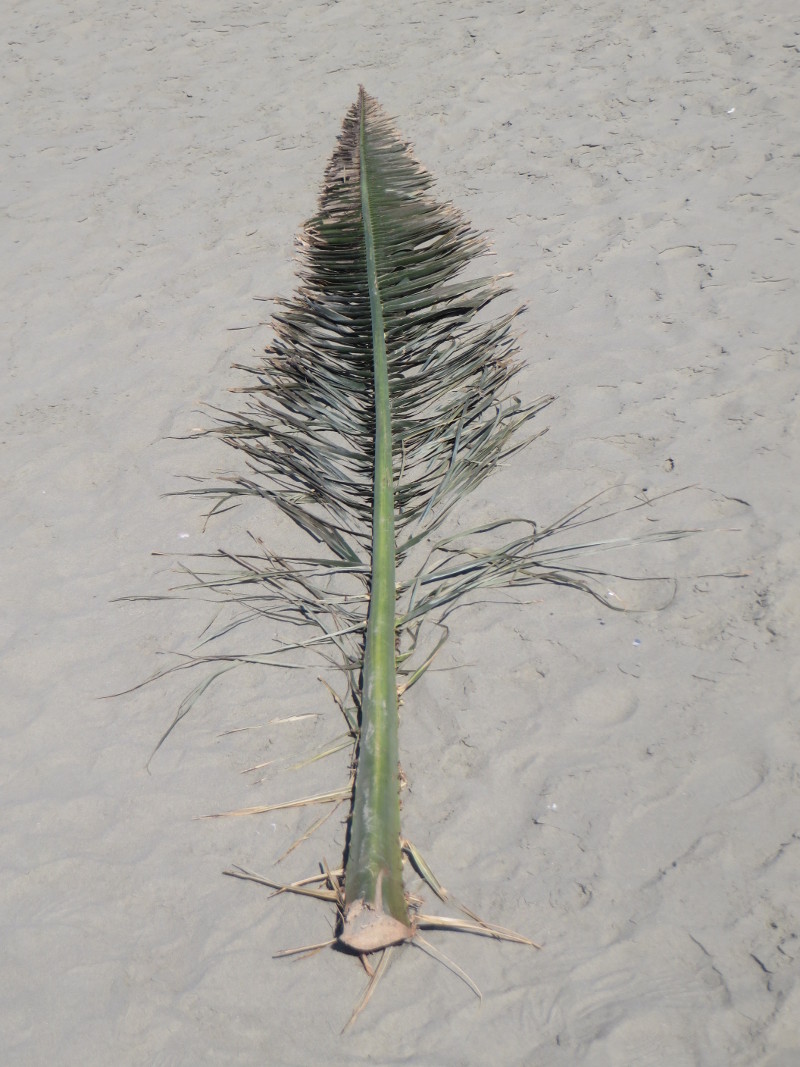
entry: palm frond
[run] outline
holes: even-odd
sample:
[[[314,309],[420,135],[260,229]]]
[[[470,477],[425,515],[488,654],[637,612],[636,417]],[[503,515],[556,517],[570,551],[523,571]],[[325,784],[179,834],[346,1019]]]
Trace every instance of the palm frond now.
[[[488,244],[453,206],[434,200],[431,175],[419,165],[375,100],[362,91],[347,115],[326,175],[318,211],[301,232],[300,287],[275,312],[273,343],[251,374],[241,408],[217,411],[210,432],[241,454],[246,469],[214,485],[189,490],[214,499],[213,514],[248,497],[271,502],[318,544],[314,555],[288,558],[277,555],[257,539],[253,554],[217,553],[187,570],[192,588],[237,606],[239,617],[204,635],[206,649],[243,625],[266,619],[310,628],[312,636],[234,654],[203,651],[191,659],[219,674],[237,663],[268,663],[311,652],[337,656],[349,684],[345,715],[358,744],[340,942],[358,952],[374,951],[412,936],[415,926],[403,891],[398,786],[397,718],[398,670],[412,685],[428,666],[448,631],[442,622],[454,608],[493,589],[547,582],[581,589],[616,607],[604,574],[573,563],[575,552],[613,547],[622,542],[582,536],[578,544],[558,540],[604,514],[577,509],[545,529],[528,520],[504,519],[455,536],[433,537],[447,515],[505,459],[539,435],[522,431],[553,398],[547,395],[523,404],[511,388],[518,369],[514,324],[521,307],[492,318],[486,308],[510,290],[506,277],[464,275]],[[428,620],[440,625],[438,644],[426,648],[419,631]],[[208,681],[192,690],[175,720],[185,715]],[[682,537],[682,531],[667,531],[658,538]]]

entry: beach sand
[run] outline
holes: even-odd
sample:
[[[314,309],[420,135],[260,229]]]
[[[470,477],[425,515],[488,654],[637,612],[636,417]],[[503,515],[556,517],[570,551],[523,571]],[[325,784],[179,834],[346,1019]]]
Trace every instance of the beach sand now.
[[[6,340],[2,461],[5,618],[2,624],[0,1057],[4,1065],[390,1065],[572,1067],[792,1067],[800,1063],[800,799],[798,516],[800,22],[792,5],[582,3],[293,1],[173,4],[30,0],[4,9],[3,335]],[[403,706],[404,827],[442,882],[481,915],[535,937],[543,951],[444,933],[430,938],[481,986],[482,1005],[456,977],[411,945],[400,952],[364,1015],[339,1036],[366,980],[355,959],[327,950],[302,963],[273,959],[273,952],[330,937],[330,909],[220,876],[233,863],[289,881],[341,860],[344,811],[280,864],[276,860],[315,817],[309,810],[213,821],[195,817],[339,787],[346,778],[346,753],[295,773],[290,766],[342,732],[337,711],[313,669],[234,671],[211,688],[147,767],[151,751],[192,681],[179,675],[116,700],[102,700],[172,662],[158,653],[192,649],[211,615],[202,601],[111,603],[178,584],[173,553],[240,547],[248,529],[280,542],[292,533],[272,511],[236,510],[205,526],[202,501],[165,495],[236,461],[218,445],[182,439],[242,380],[229,365],[252,362],[270,339],[268,302],[294,289],[294,234],[314,209],[326,162],[360,83],[383,103],[447,197],[494,240],[490,270],[511,271],[524,315],[519,390],[526,400],[551,391],[559,400],[537,420],[550,431],[478,489],[462,514],[467,525],[512,513],[549,522],[594,493],[621,481],[650,496],[696,485],[656,506],[666,523],[708,531],[690,539],[613,556],[613,567],[679,576],[678,595],[664,611],[620,615],[569,589],[543,588],[458,613],[449,646]]]

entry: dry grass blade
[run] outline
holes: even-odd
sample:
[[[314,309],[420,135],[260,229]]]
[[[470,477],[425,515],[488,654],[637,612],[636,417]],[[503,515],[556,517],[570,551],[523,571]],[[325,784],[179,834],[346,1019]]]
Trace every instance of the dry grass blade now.
[[[528,938],[505,928],[488,923],[482,920],[478,922],[468,922],[458,919],[429,915],[418,913],[416,917],[416,928],[431,929],[439,929],[473,934],[487,937],[497,940],[526,945],[540,950],[542,946]]]
[[[297,848],[311,837],[336,811],[339,806],[338,804],[324,815],[319,818],[277,858],[275,862],[280,863]]]
[[[310,796],[291,801],[278,803],[271,805],[256,806],[225,812],[194,817],[198,820],[244,816],[264,814],[280,810],[284,810],[317,804],[330,803],[337,803],[350,798],[352,794],[352,780],[346,788]]]
[[[348,748],[352,748],[354,739],[352,735],[348,735],[335,739],[330,745],[314,755],[291,765],[290,770],[299,770],[336,754]]]
[[[341,1033],[343,1034],[349,1030],[366,1007],[373,995],[380,981],[386,974],[397,946],[390,946],[382,951],[379,963],[370,977],[368,984]]]
[[[417,912],[415,919],[417,928],[444,929],[475,934],[526,945],[540,950],[540,945],[528,938],[504,927],[485,921],[453,897],[440,882],[418,850],[410,841],[404,840],[400,845],[417,873],[442,902],[456,908],[466,915],[471,921],[466,923],[462,920],[427,915]]]
[[[313,945],[303,946],[297,948],[280,950],[272,955],[276,959],[283,958],[293,958],[298,960],[310,958],[318,954],[319,952],[336,944],[336,937]]]
[[[421,936],[417,935],[412,943],[444,966],[462,980],[482,1003],[482,992],[470,976],[457,964],[449,957],[443,953]]]
[[[274,890],[276,895],[287,893],[319,899],[328,902],[338,902],[339,896],[337,892],[333,890],[307,888],[310,882],[324,880],[318,878],[301,880],[295,883],[280,883],[240,867],[236,866],[234,868],[225,870],[224,875],[246,881],[251,881],[257,884],[263,885]]]

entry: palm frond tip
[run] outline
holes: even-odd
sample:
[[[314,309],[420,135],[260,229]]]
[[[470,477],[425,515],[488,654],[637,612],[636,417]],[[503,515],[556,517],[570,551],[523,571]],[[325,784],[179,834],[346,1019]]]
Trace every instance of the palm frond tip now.
[[[454,280],[487,244],[456,209],[430,197],[431,178],[398,137],[377,102],[362,92],[346,117],[337,148],[328,167],[318,213],[305,225],[300,241],[303,260],[299,290],[282,304],[274,319],[275,338],[263,362],[255,367],[244,410],[225,413],[214,432],[244,454],[253,476],[233,478],[230,494],[267,497],[343,560],[368,560],[371,552],[375,414],[371,311],[361,184],[366,183],[374,225],[375,267],[379,286],[390,398],[397,532],[415,524],[430,533],[465,492],[477,485],[512,447],[512,434],[548,401],[523,405],[507,391],[516,370],[516,345],[511,329],[517,310],[489,323],[478,314],[508,286],[492,277]]]

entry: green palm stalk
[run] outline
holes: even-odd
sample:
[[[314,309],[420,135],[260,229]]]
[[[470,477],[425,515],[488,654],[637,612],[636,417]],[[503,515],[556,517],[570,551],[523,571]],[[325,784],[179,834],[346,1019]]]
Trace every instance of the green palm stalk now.
[[[345,910],[341,941],[356,950],[367,951],[385,947],[411,935],[410,922],[403,889],[398,776],[398,704],[395,658],[395,510],[392,415],[385,322],[378,262],[388,243],[381,231],[382,215],[373,216],[386,192],[378,177],[378,165],[369,152],[365,93],[361,90],[358,120],[359,179],[364,251],[370,310],[373,373],[374,451],[371,582],[364,655],[358,771],[355,783],[349,854],[345,877]]]

